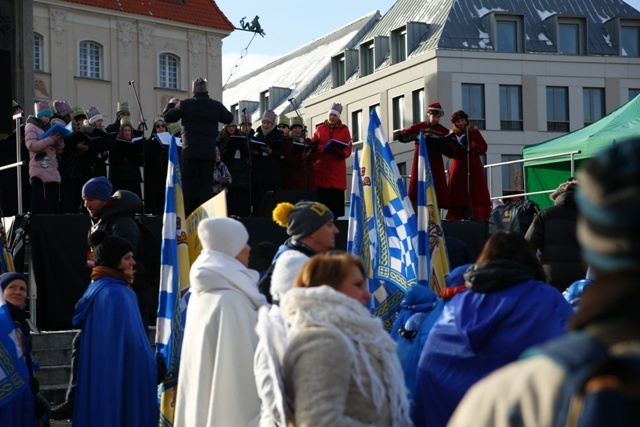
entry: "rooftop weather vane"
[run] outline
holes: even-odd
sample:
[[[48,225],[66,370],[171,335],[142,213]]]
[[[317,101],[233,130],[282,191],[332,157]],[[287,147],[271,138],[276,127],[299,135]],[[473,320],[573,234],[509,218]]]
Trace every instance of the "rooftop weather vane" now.
[[[259,16],[257,14],[251,22],[245,22],[246,16],[241,19],[240,22],[241,27],[235,29],[246,31],[253,32],[263,37],[265,36],[265,33],[261,26],[259,22]]]

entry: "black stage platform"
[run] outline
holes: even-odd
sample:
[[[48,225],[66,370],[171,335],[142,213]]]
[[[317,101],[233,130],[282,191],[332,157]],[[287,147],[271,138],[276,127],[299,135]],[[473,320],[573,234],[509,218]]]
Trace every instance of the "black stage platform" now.
[[[90,220],[87,214],[65,214],[61,215],[33,215],[12,217],[8,222],[12,224],[8,231],[10,243],[14,241],[17,228],[22,224],[29,242],[16,256],[15,263],[17,271],[24,271],[25,247],[30,249],[33,276],[29,279],[37,288],[37,297],[36,310],[38,327],[44,330],[58,330],[71,328],[71,320],[76,302],[81,297],[90,281],[90,269],[86,267],[86,254],[88,250],[87,231],[90,226]],[[470,247],[473,257],[478,254],[487,238],[485,223],[469,222],[454,222],[444,221],[443,226],[447,235],[463,241]],[[250,237],[250,244],[253,248],[258,242],[267,241],[279,246],[287,237],[285,230],[267,218],[243,218],[239,220],[247,227]],[[336,249],[345,249],[348,225],[347,220],[337,220],[336,224],[340,231],[336,243]],[[162,216],[140,216],[159,239],[161,234]]]

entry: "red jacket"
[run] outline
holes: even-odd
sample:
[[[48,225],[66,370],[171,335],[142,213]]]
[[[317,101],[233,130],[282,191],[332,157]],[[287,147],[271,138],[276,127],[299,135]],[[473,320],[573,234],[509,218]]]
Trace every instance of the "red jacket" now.
[[[470,141],[469,158],[470,173],[469,184],[471,191],[471,198],[472,218],[482,222],[487,221],[491,210],[491,203],[484,168],[480,156],[487,153],[487,144],[479,130],[474,125],[469,125],[468,137]],[[453,159],[450,171],[449,188],[450,210],[447,216],[448,220],[467,219],[469,202],[467,187],[467,155],[465,131],[455,127],[451,130],[456,134],[452,135],[453,143]],[[456,135],[461,135],[462,139],[458,142]]]
[[[340,122],[334,127],[329,126],[328,122],[327,121],[317,126],[311,140],[314,143],[318,143],[319,151],[318,158],[313,164],[316,176],[316,180],[317,188],[328,188],[346,190],[347,186],[346,173],[346,163],[345,159],[351,155],[352,149],[352,141],[349,128]],[[334,151],[330,152],[323,151],[327,143],[332,139],[340,141],[348,144],[344,150],[339,152]]]

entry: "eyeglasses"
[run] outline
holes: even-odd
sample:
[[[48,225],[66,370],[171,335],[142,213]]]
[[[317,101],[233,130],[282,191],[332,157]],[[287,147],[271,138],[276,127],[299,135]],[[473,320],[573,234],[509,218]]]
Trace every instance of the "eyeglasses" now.
[[[167,128],[167,126],[163,124],[157,124],[156,123],[155,128]]]
[[[277,127],[278,129],[285,128],[289,128],[289,126],[285,125],[278,125]]]

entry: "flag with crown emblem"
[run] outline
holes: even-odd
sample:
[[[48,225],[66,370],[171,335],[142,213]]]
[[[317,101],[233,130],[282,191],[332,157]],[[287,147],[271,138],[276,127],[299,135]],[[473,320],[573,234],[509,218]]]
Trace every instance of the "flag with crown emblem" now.
[[[374,314],[382,319],[386,327],[390,329],[400,309],[400,305],[409,287],[417,283],[417,224],[415,215],[405,187],[377,113],[373,109],[370,119],[367,137],[358,160],[357,155],[354,161],[354,184],[352,188],[352,202],[349,229],[349,236],[352,240],[348,243],[351,253],[360,255],[363,259],[372,296],[370,308]]]

